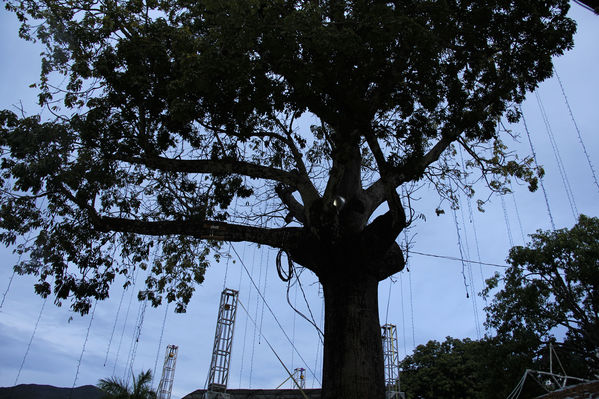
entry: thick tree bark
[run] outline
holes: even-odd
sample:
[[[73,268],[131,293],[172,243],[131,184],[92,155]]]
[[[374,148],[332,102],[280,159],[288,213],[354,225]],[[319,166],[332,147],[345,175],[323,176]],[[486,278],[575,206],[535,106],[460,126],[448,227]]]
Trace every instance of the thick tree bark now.
[[[378,309],[378,282],[376,277],[351,275],[330,281],[323,281],[325,300],[325,340],[324,347],[322,399],[342,398],[347,399],[384,399],[385,395],[382,345]]]

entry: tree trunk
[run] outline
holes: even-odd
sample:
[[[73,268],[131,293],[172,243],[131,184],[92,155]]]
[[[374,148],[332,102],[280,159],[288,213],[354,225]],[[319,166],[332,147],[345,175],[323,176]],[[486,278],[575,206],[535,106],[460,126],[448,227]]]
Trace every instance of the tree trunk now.
[[[378,306],[378,281],[375,277],[351,275],[322,282],[325,296],[325,332],[322,391],[322,399],[385,399],[383,358]]]

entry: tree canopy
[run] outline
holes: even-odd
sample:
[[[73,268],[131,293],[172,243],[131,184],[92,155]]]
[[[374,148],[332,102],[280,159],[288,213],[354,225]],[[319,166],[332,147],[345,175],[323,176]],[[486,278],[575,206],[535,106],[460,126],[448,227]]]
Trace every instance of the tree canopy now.
[[[401,363],[401,389],[406,395],[407,399],[462,398],[472,398],[503,399],[508,396],[527,368],[532,368],[537,364],[538,348],[526,341],[502,340],[495,337],[486,337],[479,340],[447,338],[442,342],[432,340],[415,348],[412,354],[405,357]],[[527,386],[523,397],[533,397],[545,391],[534,385]]]
[[[316,273],[325,293],[324,397],[383,397],[383,375],[377,292],[378,282],[403,269],[405,261],[395,238],[413,221],[413,185],[430,184],[444,199],[455,201],[455,189],[474,195],[472,182],[483,180],[492,191],[505,192],[510,178],[524,180],[534,191],[540,171],[533,167],[532,158],[511,153],[497,124],[503,116],[515,122],[523,96],[552,74],[552,58],[570,48],[576,24],[566,16],[569,6],[566,0],[412,1],[338,1],[241,0],[219,1],[8,0],[7,7],[22,20],[21,37],[45,44],[38,99],[55,117],[26,116],[0,111],[0,241],[30,255],[16,267],[19,272],[39,275],[36,291],[45,296],[54,294],[58,303],[69,298],[75,311],[88,312],[92,298],[105,299],[117,273],[131,280],[137,267],[150,270],[143,295],[158,305],[164,295],[183,311],[197,283],[202,283],[209,256],[222,242],[246,241],[282,249],[296,263]],[[33,241],[21,240],[34,233]]]
[[[485,292],[487,296],[501,282],[504,286],[495,294],[487,309],[487,325],[497,330],[498,335],[516,338],[526,335],[533,336],[539,342],[548,341],[553,338],[557,327],[566,328],[565,346],[569,351],[576,354],[587,365],[586,376],[590,376],[599,369],[599,290],[599,219],[581,215],[576,225],[571,228],[552,231],[539,231],[531,236],[531,242],[525,247],[518,246],[511,249],[508,259],[510,266],[503,277],[498,275],[488,280]]]
[[[45,43],[39,99],[55,113],[55,120],[18,116],[8,110],[0,113],[2,154],[1,241],[11,245],[28,232],[40,232],[34,244],[21,248],[32,255],[18,270],[39,273],[38,293],[49,295],[52,283],[58,300],[73,297],[75,310],[88,311],[90,296],[105,298],[116,273],[129,275],[130,266],[151,267],[148,294],[159,303],[163,291],[183,309],[193,291],[192,282],[202,282],[206,256],[221,241],[249,241],[285,249],[297,262],[324,276],[323,254],[348,237],[358,238],[363,259],[378,259],[374,272],[381,279],[402,267],[393,240],[410,221],[409,198],[401,200],[395,189],[417,180],[437,185],[442,194],[450,198],[449,178],[457,184],[464,170],[451,158],[457,144],[471,156],[463,167],[479,168],[493,189],[500,190],[505,179],[512,175],[537,184],[528,158],[510,158],[496,128],[502,114],[517,118],[516,103],[551,73],[551,57],[571,47],[574,22],[565,17],[567,2],[472,2],[218,1],[46,2],[9,0],[6,6],[22,19],[21,37]],[[390,210],[369,224],[375,210],[385,202]],[[348,202],[341,212],[332,205],[338,195]],[[66,87],[55,87],[53,77],[66,75]],[[303,116],[312,126],[308,132],[296,122]],[[306,246],[323,246],[312,258]]]

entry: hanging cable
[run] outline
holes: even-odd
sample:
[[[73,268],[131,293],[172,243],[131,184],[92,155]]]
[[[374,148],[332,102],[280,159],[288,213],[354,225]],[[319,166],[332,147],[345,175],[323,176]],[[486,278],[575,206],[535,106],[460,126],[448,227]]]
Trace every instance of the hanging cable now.
[[[252,381],[254,360],[257,331],[258,327],[255,323],[254,327],[252,341],[252,348],[250,362],[250,368],[249,387],[251,390],[252,386]],[[259,271],[258,282],[258,293],[261,294],[260,287],[262,276],[263,266],[262,259],[263,251],[260,251]],[[259,296],[256,296],[256,303],[254,317],[256,320],[258,317],[258,312],[260,303]],[[256,251],[254,249],[254,256]]]
[[[475,241],[475,245],[477,257],[478,262],[471,261],[470,263],[477,263],[479,267],[479,272],[481,280],[481,286],[485,286],[485,280],[483,271],[482,266],[479,241],[476,226],[474,219],[471,201],[469,200],[467,201],[468,207],[469,217],[469,221],[472,227],[473,232]],[[486,297],[482,297],[486,304],[487,300]]]
[[[120,299],[117,311],[115,316],[115,320],[113,326],[109,340],[106,352],[105,361],[104,359],[103,367],[105,367],[108,359],[112,341],[113,339],[121,309],[126,290],[127,289],[123,289]]]
[[[400,288],[400,293],[401,301],[400,299],[401,307],[401,316],[402,328],[403,346],[404,356],[407,356],[406,343],[406,331],[405,327],[406,323],[405,324],[404,300],[403,275],[404,274],[400,272],[399,276]]]
[[[87,329],[83,344],[81,353],[78,360],[75,377],[70,392],[69,397],[71,397],[74,389],[76,385],[79,373],[82,360],[86,347],[88,341],[89,335],[94,318],[96,308],[98,300],[96,299],[94,302],[94,304],[89,323]]]
[[[167,303],[165,307],[165,311],[163,319],[161,331],[156,355],[155,360],[152,377],[152,381],[154,379],[156,375],[156,371],[159,358],[161,351],[161,347],[165,328],[168,312],[169,304],[170,304],[167,300]]]
[[[410,298],[410,302],[411,322],[412,336],[413,346],[414,350],[416,348],[415,339],[415,331],[414,312],[413,303],[412,284],[411,273],[412,273],[409,269],[408,272],[409,288]]]
[[[0,310],[3,306],[8,293],[9,292],[16,273],[16,270],[13,266],[13,270],[10,277],[6,288],[3,294],[2,299],[0,302]],[[25,251],[24,245],[29,242],[31,238],[32,232],[30,231],[22,244],[19,245],[17,251],[19,254],[17,261],[17,264],[20,264],[23,254]],[[41,200],[40,208],[44,206],[45,198]]]
[[[309,399],[308,398],[298,382],[294,378],[292,373],[291,373],[273,347],[265,336],[263,336],[264,341],[265,341],[271,350],[285,370],[293,381],[297,387],[304,398]],[[248,318],[254,325],[256,328],[256,322],[252,319],[250,314],[243,304],[241,300],[237,301],[245,312]],[[307,369],[312,371],[309,368]],[[314,375],[313,373],[314,378],[316,378]]]
[[[515,194],[514,193],[512,189],[511,198],[512,198],[517,219],[522,240],[522,243],[525,244],[526,240],[522,222],[521,219]]]
[[[452,207],[457,237],[457,242],[460,255],[460,259],[462,266],[462,270],[461,272],[463,279],[464,286],[466,290],[466,298],[469,298],[469,293],[468,291],[469,287],[468,285],[465,271],[466,267],[466,263],[464,259],[464,256],[461,235],[457,215],[457,210],[453,207]]]
[[[578,212],[575,201],[574,196],[559,150],[543,104],[538,92],[535,93],[536,98],[546,129],[554,154],[558,168],[570,207],[575,220],[575,222],[578,218]]]
[[[413,349],[417,348],[416,347],[415,342],[415,329],[414,320],[413,297],[412,284],[411,273],[411,269],[409,268],[410,256],[411,251],[408,238],[408,233],[407,229],[404,229],[405,253],[405,268],[408,274],[409,291],[410,307],[410,311],[411,329],[412,335]],[[407,342],[404,342],[404,353],[406,353]],[[402,302],[403,300],[403,284],[402,286]]]
[[[31,336],[29,341],[23,358],[13,385],[17,386],[18,380],[19,378],[23,368],[30,349],[41,319],[45,305],[47,301],[47,297],[44,299],[39,313]]]
[[[292,278],[293,270],[293,263],[289,255],[282,249],[281,248],[277,254],[276,261],[277,272],[280,278],[283,282],[287,282]],[[281,258],[284,252],[287,255],[288,265],[287,275],[285,275],[281,265]]]
[[[466,265],[470,287],[475,326],[478,340],[481,336],[481,326],[478,307],[476,290],[473,275],[471,262],[467,262]],[[467,225],[463,206],[461,206],[460,211],[462,224],[464,231],[464,241],[466,253],[468,258],[471,257]],[[461,146],[458,148],[464,176],[465,184],[468,184],[467,174],[462,150]],[[466,195],[466,201],[469,212],[469,221],[474,229],[472,210],[470,196]],[[475,232],[475,241],[478,253],[478,240]]]
[[[297,285],[295,286],[294,295],[294,301],[295,305],[292,305],[289,300],[289,294],[288,296],[290,284],[289,286],[288,284],[287,295],[287,300],[289,304],[294,310],[296,309],[297,301],[297,293],[298,289]],[[295,342],[296,322],[297,314],[300,313],[296,311],[293,315],[292,328],[292,341]],[[291,350],[291,368],[294,369],[294,352],[295,351]]]
[[[285,337],[290,344],[298,355],[304,364],[307,370],[320,382],[313,371],[301,355],[288,335],[283,328],[280,322],[274,313],[274,312],[268,303],[257,288],[256,284],[253,279],[243,261],[236,250],[234,245],[232,249],[235,253],[247,275],[250,281],[258,293],[262,298],[265,303],[265,305],[273,317],[278,326],[283,333]]]
[[[124,333],[126,328],[128,317],[132,303],[133,295],[134,297],[135,288],[139,271],[139,269],[137,269],[133,278],[133,282],[131,288],[131,293],[129,299],[127,308],[121,331],[121,333],[113,367],[112,375],[115,376],[116,368],[118,361],[121,347],[124,336]]]
[[[595,186],[599,189],[599,184],[596,173],[586,146],[583,140],[582,135],[575,118],[565,91],[563,84],[557,71],[554,66],[554,71],[562,93],[564,99],[570,116],[576,130],[579,142],[581,145],[584,154],[590,169]],[[579,0],[576,2],[580,4]]]
[[[519,106],[519,109],[527,136],[530,147],[535,165],[536,169],[539,170],[541,169],[539,165],[534,147],[531,139],[531,135],[521,106]],[[549,218],[550,218],[550,222],[553,230],[557,229],[556,228],[550,206],[548,197],[547,192],[544,185],[543,178],[539,176],[539,181],[542,189],[546,205]]]
[[[319,353],[321,346],[324,346],[324,342],[321,342],[316,345],[317,346],[315,358],[315,364],[314,369],[317,373],[318,372],[318,368],[320,357],[319,358]],[[320,319],[320,325],[324,325],[324,303],[325,305],[324,298],[321,302],[321,309],[320,316],[319,321]],[[313,378],[312,383],[312,388],[314,388],[314,384],[315,380]],[[318,287],[319,291],[320,289],[320,284]]]
[[[385,325],[388,324],[388,318],[390,302],[392,290],[391,291],[393,282],[390,276],[389,278],[389,285],[387,302],[386,306],[385,319]]]
[[[263,323],[264,317],[264,311],[265,307],[263,302],[262,304],[260,322],[260,333],[259,337],[261,337]],[[263,291],[266,297],[266,293],[268,276],[269,267],[266,267],[266,268]],[[267,250],[267,258],[266,265],[270,265],[270,250]],[[259,338],[259,343],[261,343],[260,339],[262,338]]]
[[[229,241],[229,249],[227,253],[227,258],[225,268],[225,273],[223,281],[223,291],[227,288],[226,286],[228,273],[230,257],[230,250],[231,244]]]
[[[476,331],[478,340],[481,338],[481,331],[480,326],[481,326],[478,307],[477,300],[477,295],[474,283],[473,275],[472,270],[472,264],[467,261],[466,266],[467,275],[470,289],[470,294],[472,302],[473,311]],[[460,207],[460,211],[462,223],[464,234],[464,244],[467,257],[470,258],[470,250],[467,231],[467,225],[465,219],[463,207]]]
[[[246,316],[246,320],[244,328],[244,334],[242,350],[242,356],[240,370],[240,383],[241,385],[241,380],[243,373],[245,356],[245,352],[247,337],[248,323],[248,319]],[[251,303],[252,293],[253,292],[250,288],[248,291],[248,303]],[[252,256],[252,272],[253,274],[254,264],[255,251],[253,251]],[[241,288],[241,279],[243,272],[243,268],[240,268],[240,290]],[[243,245],[243,255],[245,258],[245,253],[246,245]],[[230,249],[234,249],[232,245]],[[241,262],[241,258],[237,255],[240,260]],[[205,383],[207,384],[208,379]]]
[[[315,328],[319,338],[322,343],[325,335],[324,334],[316,322],[312,310],[308,301],[300,279],[302,272],[298,273],[295,273],[297,282],[301,293],[310,315],[309,319],[301,312],[298,309],[294,308],[294,311],[302,317],[307,321]]]
[[[301,291],[310,314],[310,319],[302,312],[297,308],[296,300],[294,298],[295,305],[291,303],[289,296],[289,292],[292,285],[291,282],[288,282],[286,296],[288,304],[294,311],[295,313],[299,315],[305,320],[313,326],[316,330],[320,340],[323,342],[324,334],[318,325],[315,320],[310,306],[305,295],[305,293],[301,284],[300,274],[296,273],[296,278],[300,287]],[[297,297],[297,288],[296,286],[295,298]]]
[[[7,295],[9,291],[15,275],[16,273],[16,269],[15,271],[14,267],[11,275],[6,289],[4,293],[3,294],[2,299],[0,303],[0,309],[2,308],[5,301]]]
[[[507,212],[506,205],[504,199],[502,195],[500,196],[502,208],[504,216],[505,226],[506,224],[506,230],[510,246],[510,248],[514,247],[514,243],[509,220]]]
[[[148,301],[146,298],[141,304],[141,309],[140,313],[133,337],[132,347],[131,350],[130,361],[128,361],[129,366],[128,370],[128,375],[125,381],[128,382],[133,376],[133,368],[139,342],[143,326],[145,314],[146,309]]]

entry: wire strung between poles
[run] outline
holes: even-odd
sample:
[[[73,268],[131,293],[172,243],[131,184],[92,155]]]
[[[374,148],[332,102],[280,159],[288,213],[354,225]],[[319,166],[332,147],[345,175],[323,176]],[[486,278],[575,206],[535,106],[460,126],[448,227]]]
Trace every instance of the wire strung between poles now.
[[[445,259],[457,261],[461,261],[480,264],[483,265],[502,268],[507,268],[510,266],[505,265],[490,263],[473,261],[475,260],[464,259],[457,257],[441,255],[425,253],[411,250],[410,252],[419,255]]]

